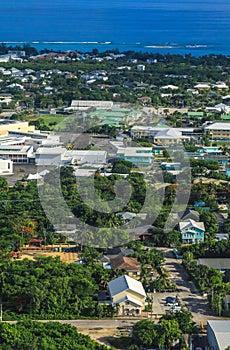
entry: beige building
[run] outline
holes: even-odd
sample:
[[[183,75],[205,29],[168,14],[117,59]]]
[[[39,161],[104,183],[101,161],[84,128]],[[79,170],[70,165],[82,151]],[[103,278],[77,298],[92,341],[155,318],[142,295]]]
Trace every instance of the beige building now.
[[[108,288],[112,304],[112,306],[118,306],[118,315],[126,316],[127,315],[140,315],[143,310],[145,306],[146,293],[143,287],[142,283],[126,275],[123,275],[113,280],[108,283]]]
[[[218,122],[204,127],[204,131],[205,133],[210,132],[211,139],[214,140],[221,141],[225,141],[229,142],[230,140],[230,123],[224,123]]]
[[[9,131],[10,132],[28,132],[36,130],[34,126],[29,126],[29,123],[26,121],[18,121],[14,120],[0,119],[0,135],[7,135]]]

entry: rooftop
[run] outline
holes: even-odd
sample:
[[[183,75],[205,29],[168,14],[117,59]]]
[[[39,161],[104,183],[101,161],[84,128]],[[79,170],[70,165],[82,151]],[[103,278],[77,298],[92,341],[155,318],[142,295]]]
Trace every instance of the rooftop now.
[[[208,324],[211,328],[215,334],[217,343],[218,343],[219,347],[219,349],[225,349],[229,346],[230,342],[230,320],[207,320]]]
[[[210,124],[212,125],[205,126],[205,130],[230,130],[230,123],[225,123],[217,122],[219,123]]]
[[[125,257],[123,256],[119,256],[115,258],[112,258],[111,260],[111,264],[114,269],[122,269],[128,271],[140,271],[141,269],[141,265],[136,258]]]
[[[131,290],[144,297],[146,297],[146,294],[142,285],[142,283],[126,275],[123,275],[113,280],[108,283],[108,287],[110,292],[111,297],[121,293],[121,292]]]
[[[191,227],[191,226],[199,229],[205,231],[204,223],[202,222],[197,222],[191,219],[186,219],[188,220],[181,221],[179,224],[180,229],[182,229],[182,230],[187,228]]]

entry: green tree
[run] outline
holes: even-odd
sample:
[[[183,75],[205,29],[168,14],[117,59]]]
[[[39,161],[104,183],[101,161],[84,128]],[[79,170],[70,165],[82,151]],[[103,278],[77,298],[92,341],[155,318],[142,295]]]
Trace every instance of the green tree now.
[[[167,348],[171,348],[170,347],[174,341],[178,339],[180,340],[182,335],[181,329],[180,329],[178,321],[174,319],[170,320],[162,319],[160,322],[159,327],[159,331],[158,329],[159,335],[159,339],[158,343],[160,347],[164,347],[165,345]]]
[[[145,347],[150,347],[157,343],[157,328],[155,324],[150,320],[145,319],[138,322],[133,326],[132,335],[132,341],[136,344]]]

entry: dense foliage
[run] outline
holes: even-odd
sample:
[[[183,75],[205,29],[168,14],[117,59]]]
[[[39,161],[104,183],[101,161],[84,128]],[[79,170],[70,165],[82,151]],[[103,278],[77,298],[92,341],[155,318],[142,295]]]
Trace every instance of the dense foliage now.
[[[0,349],[3,350],[71,350],[104,350],[108,349],[107,347],[99,344],[90,339],[90,337],[79,333],[75,327],[67,324],[62,324],[55,322],[42,323],[31,321],[23,321],[15,324],[1,323],[0,326]]]
[[[2,287],[3,309],[8,312],[20,315],[30,315],[31,317],[52,318],[59,318],[75,316],[91,316],[96,314],[96,293],[97,287],[92,276],[92,271],[77,264],[68,264],[61,263],[58,259],[38,257],[35,261],[24,260],[22,261],[5,262],[1,267],[2,279]]]

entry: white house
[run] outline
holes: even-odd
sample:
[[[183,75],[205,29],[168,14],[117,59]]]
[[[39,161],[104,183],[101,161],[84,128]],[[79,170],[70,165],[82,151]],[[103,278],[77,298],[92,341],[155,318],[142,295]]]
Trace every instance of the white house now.
[[[112,305],[115,306],[117,305],[119,307],[118,311],[118,315],[140,315],[145,305],[146,294],[144,289],[142,283],[126,275],[123,275],[113,280],[108,283],[108,288],[111,300]]]

